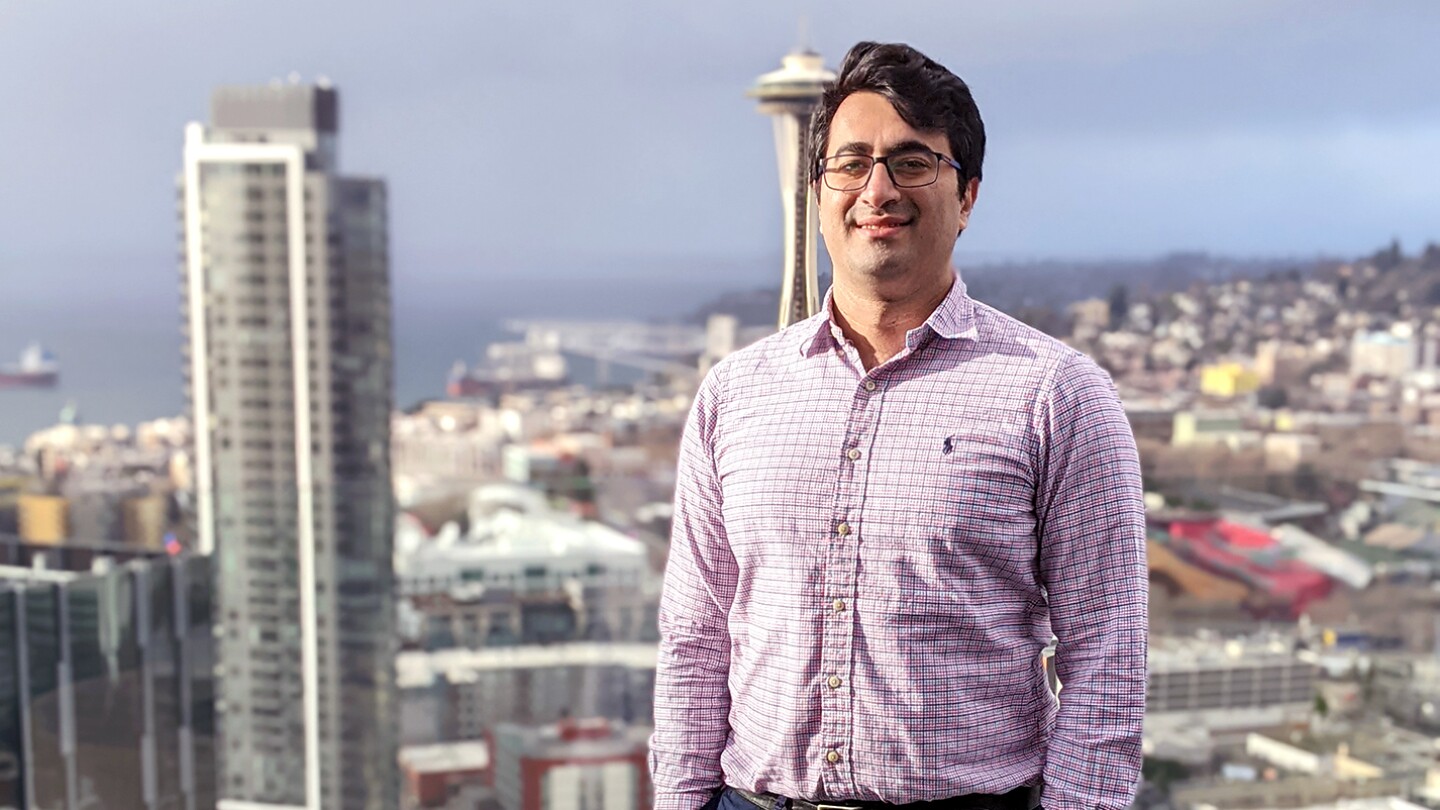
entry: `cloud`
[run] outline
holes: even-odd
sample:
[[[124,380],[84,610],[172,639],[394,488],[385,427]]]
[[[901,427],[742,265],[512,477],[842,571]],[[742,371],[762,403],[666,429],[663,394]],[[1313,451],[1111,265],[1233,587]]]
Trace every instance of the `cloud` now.
[[[1422,188],[1365,181],[1372,176],[1420,177],[1440,108],[1429,78],[1440,73],[1440,17],[1418,2],[1360,6],[1328,0],[1177,2],[1035,0],[1018,5],[934,0],[881,9],[857,2],[741,0],[725,4],[630,2],[463,3],[209,2],[162,0],[120,6],[67,0],[0,2],[0,144],[0,226],[10,251],[41,253],[85,241],[90,248],[167,252],[175,239],[172,185],[184,122],[206,117],[210,89],[219,83],[260,82],[291,72],[329,75],[342,91],[342,160],[349,170],[385,176],[391,183],[396,245],[451,255],[512,255],[562,249],[616,255],[763,254],[780,238],[769,127],[743,91],[797,41],[797,20],[808,17],[811,41],[834,64],[848,45],[862,38],[909,40],[964,75],[974,86],[992,136],[993,166],[982,216],[995,216],[994,244],[1088,253],[1127,245],[1285,251],[1345,238],[1311,199],[1267,209],[1265,232],[1195,228],[1218,195],[1195,196],[1218,176],[1244,199],[1275,200],[1281,188],[1306,198],[1321,174],[1292,156],[1367,168],[1351,185],[1364,190],[1369,219],[1419,220],[1418,207],[1433,200]],[[1198,157],[1218,162],[1219,174],[1188,179],[1143,165],[1177,166]],[[1073,188],[1098,176],[1118,190],[1098,213]],[[1115,216],[1140,234],[1118,236]],[[1245,167],[1232,152],[1254,149]]]

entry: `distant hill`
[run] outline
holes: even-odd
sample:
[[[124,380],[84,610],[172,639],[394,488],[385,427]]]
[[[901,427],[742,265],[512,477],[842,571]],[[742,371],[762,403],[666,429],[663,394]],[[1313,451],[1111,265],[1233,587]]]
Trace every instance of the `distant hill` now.
[[[1409,317],[1440,305],[1440,244],[1430,243],[1416,256],[1406,257],[1397,241],[1367,257],[1346,263],[1330,263],[1316,274],[1317,278],[1334,282],[1343,297],[1351,297],[1357,310]]]
[[[1311,261],[1264,259],[1234,259],[1199,253],[1176,253],[1150,260],[1132,260],[1071,262],[1057,260],[978,265],[960,270],[971,295],[1015,316],[1035,322],[1049,312],[1058,312],[1070,303],[1089,298],[1106,297],[1116,285],[1126,285],[1136,300],[1183,290],[1198,282],[1212,282],[1239,277],[1257,277],[1315,264]],[[713,313],[735,314],[745,325],[761,325],[774,322],[779,306],[779,278],[774,286],[726,293],[700,306],[686,320],[701,324]],[[828,288],[829,278],[821,277],[820,290]]]

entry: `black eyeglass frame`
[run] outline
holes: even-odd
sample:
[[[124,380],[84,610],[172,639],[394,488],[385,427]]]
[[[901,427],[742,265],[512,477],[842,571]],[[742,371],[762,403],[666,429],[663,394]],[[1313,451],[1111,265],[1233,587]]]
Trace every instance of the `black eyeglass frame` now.
[[[935,176],[925,183],[910,185],[900,183],[896,178],[889,162],[893,158],[910,156],[927,152],[955,169],[958,175],[963,176],[964,172],[961,164],[953,158],[932,149],[908,149],[901,152],[881,157],[859,154],[840,154],[819,158],[816,168],[819,177],[826,186],[832,190],[844,193],[854,192],[867,187],[872,176],[875,166],[883,164],[891,182],[896,188],[922,188],[933,184],[938,181],[940,164],[937,163]],[[841,189],[831,185],[826,175],[825,162],[843,157],[863,158],[872,162],[863,182],[851,188]]]

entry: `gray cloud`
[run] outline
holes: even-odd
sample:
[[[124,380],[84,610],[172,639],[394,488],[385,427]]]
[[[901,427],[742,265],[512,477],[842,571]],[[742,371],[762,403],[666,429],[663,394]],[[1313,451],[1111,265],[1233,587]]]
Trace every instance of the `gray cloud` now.
[[[742,91],[796,41],[796,19],[807,15],[812,42],[834,63],[848,44],[862,38],[909,40],[965,76],[975,88],[993,138],[985,192],[963,250],[989,254],[1146,253],[1181,247],[1256,254],[1364,250],[1395,234],[1411,242],[1439,237],[1430,215],[1440,205],[1440,146],[1440,97],[1430,86],[1439,68],[1440,17],[1429,3],[1245,2],[960,3],[944,0],[885,7],[856,3],[524,3],[158,2],[0,1],[0,285],[14,277],[3,261],[73,251],[174,252],[173,176],[179,165],[182,124],[206,117],[211,86],[259,82],[294,71],[332,77],[342,90],[343,161],[350,170],[384,175],[392,184],[397,257],[416,279],[471,271],[518,272],[532,263],[606,257],[764,257],[778,249],[779,228],[770,132]]]

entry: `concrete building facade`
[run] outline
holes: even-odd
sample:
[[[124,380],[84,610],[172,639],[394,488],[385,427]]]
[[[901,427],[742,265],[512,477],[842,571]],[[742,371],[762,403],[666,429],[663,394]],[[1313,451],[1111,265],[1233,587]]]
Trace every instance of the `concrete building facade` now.
[[[386,186],[378,179],[342,176],[338,164],[339,107],[337,90],[324,83],[219,88],[213,95],[211,125],[190,124],[186,131],[181,197],[187,384],[193,417],[198,546],[215,557],[220,629],[221,796],[234,805],[389,810],[397,805],[391,540],[393,510],[389,463],[392,362]]]
[[[531,725],[557,722],[568,717],[604,717],[628,724],[645,725],[653,724],[653,694],[657,649],[655,644],[582,643],[475,650],[456,649],[437,652],[404,652],[398,657],[402,742],[407,746],[481,739],[503,723]]]

